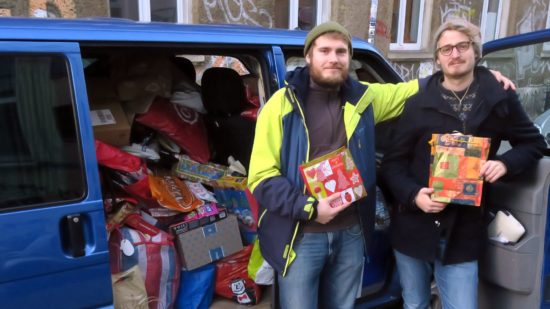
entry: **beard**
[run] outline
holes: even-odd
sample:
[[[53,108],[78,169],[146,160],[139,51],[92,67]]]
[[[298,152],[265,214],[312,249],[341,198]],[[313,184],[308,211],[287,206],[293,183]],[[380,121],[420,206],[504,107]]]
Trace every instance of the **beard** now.
[[[340,74],[336,74],[328,76],[323,76],[323,72],[322,69],[310,67],[310,76],[313,81],[318,85],[322,87],[331,88],[335,88],[340,86],[344,83],[347,78],[347,70],[341,69]]]

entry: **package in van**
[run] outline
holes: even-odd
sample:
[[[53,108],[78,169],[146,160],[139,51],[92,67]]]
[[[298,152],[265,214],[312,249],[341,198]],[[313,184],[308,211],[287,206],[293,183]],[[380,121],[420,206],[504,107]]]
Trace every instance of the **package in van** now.
[[[184,106],[173,104],[166,98],[156,97],[153,103],[147,112],[136,116],[135,121],[162,133],[178,144],[192,159],[205,164],[210,158],[210,153],[207,133],[201,115],[196,111],[190,108]]]
[[[261,295],[261,289],[248,275],[248,265],[252,249],[251,244],[238,252],[221,260],[216,263],[216,276],[215,293],[223,297],[231,299],[240,304],[245,305],[255,305],[260,301]]]
[[[172,308],[174,306],[179,285],[180,273],[181,267],[172,241],[173,237],[164,231],[148,228],[143,231],[123,226],[121,229],[115,229],[111,234],[109,241],[109,249],[112,273],[114,274],[126,271],[137,265],[143,277],[147,294],[147,301],[150,309]],[[158,232],[153,235],[147,234],[152,231]],[[138,228],[143,225],[137,224]]]
[[[149,178],[149,184],[153,196],[158,202],[162,206],[166,208],[182,212],[189,212],[204,204],[204,202],[196,197],[183,181],[174,176],[155,176],[151,175]]]
[[[129,145],[131,128],[129,123],[120,103],[115,100],[105,100],[107,101],[98,102],[90,101],[90,112],[94,135],[95,138],[102,141],[115,146],[124,146]]]
[[[153,201],[150,189],[149,190],[148,170],[145,162],[139,158],[110,145],[96,140],[95,145],[97,159],[100,166],[104,167],[101,172],[105,174],[104,180],[113,184],[116,189],[123,192],[128,195],[150,204]]]

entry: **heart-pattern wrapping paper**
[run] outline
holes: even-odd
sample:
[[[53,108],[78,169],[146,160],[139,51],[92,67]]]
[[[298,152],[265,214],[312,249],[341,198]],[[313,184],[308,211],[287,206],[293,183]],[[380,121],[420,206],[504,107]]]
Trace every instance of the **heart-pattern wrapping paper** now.
[[[347,148],[343,147],[335,151],[315,159],[300,166],[300,170],[309,193],[318,200],[339,192],[341,198],[330,203],[333,208],[349,202],[353,202],[367,195],[359,172]]]

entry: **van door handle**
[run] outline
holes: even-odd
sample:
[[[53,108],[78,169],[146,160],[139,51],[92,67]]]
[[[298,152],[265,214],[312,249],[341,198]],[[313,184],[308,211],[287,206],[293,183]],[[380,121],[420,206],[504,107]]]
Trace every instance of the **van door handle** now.
[[[85,252],[84,227],[83,221],[83,217],[79,214],[72,214],[65,217],[64,227],[63,240],[64,245],[63,246],[66,253],[71,255],[74,257],[79,257],[84,256]]]

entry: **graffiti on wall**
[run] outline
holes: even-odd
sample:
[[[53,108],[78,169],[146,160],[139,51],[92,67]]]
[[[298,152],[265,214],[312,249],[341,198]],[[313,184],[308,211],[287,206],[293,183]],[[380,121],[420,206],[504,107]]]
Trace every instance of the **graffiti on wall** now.
[[[547,89],[542,85],[533,85],[526,87],[521,87],[517,88],[517,93],[520,100],[523,104],[525,110],[531,119],[535,119],[539,115],[543,113],[547,107],[545,105],[545,100]]]
[[[526,33],[545,28],[548,11],[547,0],[533,0],[531,4],[524,7],[524,11],[519,20],[516,24],[516,33]]]
[[[253,0],[203,0],[206,16],[209,22],[221,22],[213,17],[219,13],[223,18],[225,23],[236,24],[243,24],[267,27],[272,29],[273,25],[273,19],[267,10],[258,7]]]
[[[426,61],[424,62],[415,63],[417,62],[397,63],[396,62],[392,63],[394,68],[400,75],[403,79],[408,81],[413,79],[422,78],[433,74],[434,70],[434,66],[432,61]]]
[[[515,48],[516,70],[517,75],[516,76],[517,79],[521,80],[533,75],[537,76],[542,76],[550,74],[550,60],[546,57],[540,57],[539,53],[541,52],[537,46],[530,45],[527,46]]]
[[[62,17],[67,18],[73,18],[77,17],[75,0],[55,0],[51,1],[41,0],[34,0],[29,2],[29,10],[30,16],[34,17],[45,18],[58,18]]]
[[[441,4],[440,9],[440,17],[442,22],[446,21],[453,18],[462,18],[471,21],[475,14],[475,9],[471,8],[472,4],[472,0],[455,0],[453,1],[445,1]]]
[[[388,27],[385,22],[384,22],[380,20],[376,20],[376,22],[375,31],[376,35],[383,37],[387,39],[391,39],[390,30],[389,32]]]
[[[543,44],[536,44],[534,45],[517,47],[510,50],[504,50],[487,56],[484,60],[486,66],[499,71],[504,75],[513,79],[517,88],[517,93],[527,113],[531,119],[534,119],[550,108],[550,60],[546,55],[543,49]]]

